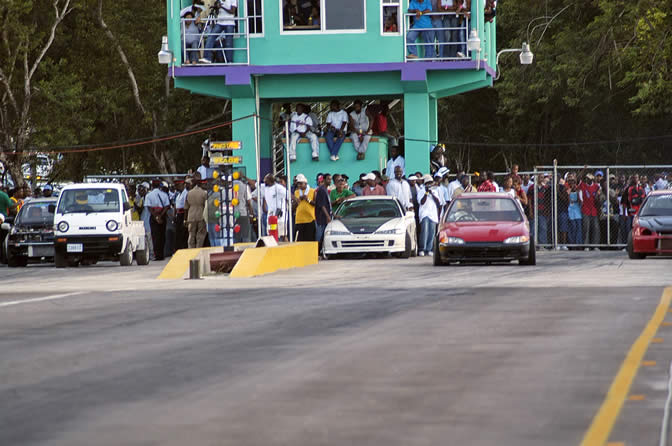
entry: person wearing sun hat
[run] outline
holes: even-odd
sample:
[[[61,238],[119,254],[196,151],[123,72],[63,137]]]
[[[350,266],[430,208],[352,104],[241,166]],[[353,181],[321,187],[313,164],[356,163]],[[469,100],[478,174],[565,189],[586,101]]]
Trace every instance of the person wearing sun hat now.
[[[307,178],[302,174],[298,174],[295,179],[297,186],[292,199],[296,214],[295,221],[298,234],[297,241],[315,241],[316,230],[315,221],[315,189],[310,188]]]

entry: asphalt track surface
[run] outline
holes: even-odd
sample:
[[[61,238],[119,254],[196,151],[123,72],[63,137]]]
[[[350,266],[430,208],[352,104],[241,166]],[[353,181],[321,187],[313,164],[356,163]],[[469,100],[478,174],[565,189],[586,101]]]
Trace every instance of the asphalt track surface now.
[[[649,322],[660,306],[666,287],[672,284],[672,259],[628,260],[624,252],[543,252],[536,267],[507,265],[432,268],[430,258],[341,260],[253,279],[212,278],[199,281],[155,281],[163,264],[125,268],[109,263],[63,270],[41,265],[20,269],[0,268],[0,445],[422,445],[581,445],[589,428],[607,430],[606,441],[628,445],[650,445],[658,442],[672,351],[672,312],[660,325]],[[637,372],[612,420],[596,419],[599,410],[619,402],[605,397],[623,366]],[[647,326],[653,329],[654,341],[646,343],[641,364],[624,364],[624,359]]]

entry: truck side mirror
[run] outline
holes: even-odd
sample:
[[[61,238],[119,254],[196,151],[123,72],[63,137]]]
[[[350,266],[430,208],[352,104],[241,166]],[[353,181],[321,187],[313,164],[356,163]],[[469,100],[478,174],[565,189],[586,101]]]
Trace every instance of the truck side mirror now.
[[[124,212],[131,210],[131,206],[129,202],[124,202],[123,204],[123,208]]]
[[[52,214],[55,213],[56,207],[54,204],[49,204],[48,207],[48,212]]]

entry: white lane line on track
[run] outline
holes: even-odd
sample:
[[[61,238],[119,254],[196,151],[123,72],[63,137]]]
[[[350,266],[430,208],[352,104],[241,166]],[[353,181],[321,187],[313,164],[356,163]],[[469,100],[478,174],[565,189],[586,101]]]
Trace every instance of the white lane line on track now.
[[[0,307],[12,306],[26,303],[30,303],[61,299],[72,296],[83,294],[85,292],[72,292],[70,293],[59,294],[36,298],[5,302],[0,302]]]

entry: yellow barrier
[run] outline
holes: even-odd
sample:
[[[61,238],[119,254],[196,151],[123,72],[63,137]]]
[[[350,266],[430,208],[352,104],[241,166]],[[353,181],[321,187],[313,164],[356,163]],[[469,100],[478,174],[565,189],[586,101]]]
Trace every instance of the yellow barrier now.
[[[313,265],[318,263],[318,246],[317,242],[299,242],[295,243],[273,247],[250,248],[245,250],[234,268],[230,274],[230,277],[237,278],[244,278],[257,276],[274,272],[282,269],[286,269],[302,267]]]
[[[302,267],[318,263],[318,242],[298,242],[294,243],[272,247],[253,248],[254,244],[235,244],[236,250],[245,250],[230,275],[231,277],[242,278],[251,277],[271,273],[283,269]],[[221,247],[207,248],[184,249],[176,251],[157,279],[164,280],[175,280],[185,278],[189,270],[189,263],[203,252],[209,257],[210,253],[223,251]]]

